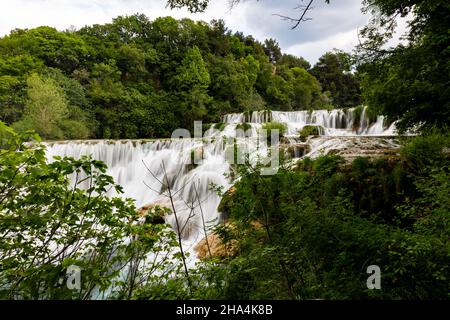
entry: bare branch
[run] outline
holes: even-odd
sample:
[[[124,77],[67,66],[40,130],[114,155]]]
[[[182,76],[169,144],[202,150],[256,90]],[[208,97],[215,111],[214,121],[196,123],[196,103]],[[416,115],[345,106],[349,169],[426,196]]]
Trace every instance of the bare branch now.
[[[291,29],[293,30],[297,28],[301,22],[312,20],[311,18],[306,18],[305,16],[307,12],[313,9],[311,6],[314,0],[310,0],[310,1],[307,6],[303,5],[298,5],[293,9],[302,11],[300,18],[294,18],[287,16],[286,16],[279,14],[274,14],[272,15],[277,16],[287,21],[295,22],[295,24]]]

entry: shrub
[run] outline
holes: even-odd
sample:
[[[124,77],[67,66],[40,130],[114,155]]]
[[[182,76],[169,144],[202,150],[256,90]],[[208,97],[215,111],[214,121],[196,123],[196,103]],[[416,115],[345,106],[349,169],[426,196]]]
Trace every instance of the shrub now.
[[[156,265],[145,259],[152,252],[169,252],[175,243],[174,232],[164,225],[143,223],[136,211],[132,201],[104,195],[111,189],[121,194],[122,190],[106,173],[106,164],[86,157],[79,159],[55,157],[55,161],[48,163],[45,157],[45,147],[39,143],[40,137],[30,133],[18,135],[0,122],[0,136],[2,140],[0,152],[0,234],[0,299],[83,299],[96,298],[95,292],[112,297],[130,298],[143,284],[153,281],[164,281],[153,273]],[[66,270],[71,264],[81,268],[82,278],[80,290],[70,290],[66,285]],[[163,269],[168,260],[164,259],[156,266]],[[86,188],[79,188],[84,181]],[[33,141],[33,147],[28,146]]]
[[[219,131],[223,131],[226,126],[226,123],[221,122],[219,123],[214,124],[214,129],[215,129]]]
[[[322,134],[324,129],[320,126],[310,125],[306,125],[300,130],[298,132],[300,136],[301,141],[306,141],[306,139],[310,136],[317,136]]]
[[[248,123],[241,123],[236,126],[236,130],[243,130],[245,133],[247,130],[251,130],[251,125]]]
[[[234,191],[226,195],[221,205],[240,232],[231,241],[239,241],[239,256],[218,261],[206,268],[205,277],[213,279],[208,288],[215,288],[215,298],[236,299],[447,299],[448,292],[450,216],[448,198],[449,190],[448,158],[443,159],[445,139],[429,138],[436,146],[430,147],[441,154],[429,156],[436,160],[420,163],[424,166],[417,176],[417,166],[404,165],[406,155],[419,154],[418,149],[429,148],[425,138],[420,138],[402,148],[403,160],[381,159],[373,161],[365,158],[358,158],[349,166],[336,156],[326,156],[300,161],[295,171],[281,167],[277,174],[272,176],[259,176],[258,168],[240,167],[241,179],[236,183]],[[369,290],[366,286],[366,268],[373,264],[380,266],[382,274],[382,290]],[[254,221],[258,222],[264,227],[248,233]]]

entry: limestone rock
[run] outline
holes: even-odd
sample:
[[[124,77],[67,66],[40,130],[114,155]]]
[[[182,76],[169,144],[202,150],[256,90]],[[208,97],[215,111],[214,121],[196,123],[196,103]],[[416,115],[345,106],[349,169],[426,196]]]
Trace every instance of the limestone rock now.
[[[235,241],[231,241],[225,245],[222,241],[219,235],[213,232],[206,237],[201,240],[194,248],[197,254],[199,259],[205,259],[210,257],[210,251],[212,257],[216,257],[223,258],[232,256],[236,254],[237,250],[237,246]],[[207,248],[209,244],[209,249]]]
[[[200,241],[194,248],[196,252],[199,259],[206,259],[210,257],[223,258],[234,256],[238,253],[238,248],[236,240],[230,240],[228,243],[224,244],[220,236],[216,232],[212,232]],[[256,230],[263,228],[263,224],[255,220],[250,222],[250,225]],[[237,227],[231,222],[228,221],[224,223],[231,231],[236,231]]]
[[[137,210],[137,212],[141,217],[145,217],[147,222],[155,224],[162,224],[166,223],[164,218],[165,214],[169,213],[172,211],[170,203],[163,201],[154,201],[154,202],[144,205]]]

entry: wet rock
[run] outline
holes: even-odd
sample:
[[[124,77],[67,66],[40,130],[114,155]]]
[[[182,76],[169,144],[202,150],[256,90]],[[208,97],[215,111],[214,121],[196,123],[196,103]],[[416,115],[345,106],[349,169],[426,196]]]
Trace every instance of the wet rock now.
[[[199,259],[216,258],[224,258],[234,256],[238,253],[238,244],[236,240],[229,240],[228,242],[224,243],[222,239],[218,233],[214,231],[202,239],[194,248],[195,252],[196,252]],[[249,222],[251,229],[256,230],[262,229],[264,227],[263,224],[258,221],[254,220]],[[242,230],[238,231],[236,226],[233,222],[227,221],[224,225],[232,232],[242,232]]]
[[[206,259],[212,257],[224,258],[228,257],[233,256],[237,253],[237,245],[236,241],[230,241],[225,245],[220,237],[220,236],[215,233],[210,233],[207,237],[203,238],[194,248],[196,252],[199,259]]]
[[[165,219],[165,215],[170,214],[172,211],[170,203],[165,202],[161,201],[156,201],[145,205],[136,210],[140,216],[145,217],[145,222],[155,224],[164,224],[166,223]]]
[[[298,158],[302,157],[311,151],[311,148],[309,144],[301,143],[291,143],[293,144],[288,144],[280,145],[280,149],[284,151],[286,155],[290,157],[291,158]]]

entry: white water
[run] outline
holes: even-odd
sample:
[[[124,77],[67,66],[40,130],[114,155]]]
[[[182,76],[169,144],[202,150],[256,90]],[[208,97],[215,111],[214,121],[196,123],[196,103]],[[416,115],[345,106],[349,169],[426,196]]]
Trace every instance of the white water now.
[[[78,158],[83,155],[91,155],[95,159],[104,161],[108,167],[107,173],[113,177],[116,183],[123,187],[124,192],[121,196],[135,199],[137,207],[147,204],[158,204],[171,208],[170,199],[166,196],[167,192],[161,182],[165,183],[165,171],[174,199],[174,205],[181,224],[187,223],[182,233],[188,251],[193,252],[192,248],[204,235],[202,221],[202,213],[207,225],[211,226],[219,222],[220,217],[217,208],[221,199],[216,193],[210,190],[211,183],[226,190],[232,185],[233,181],[226,177],[230,172],[230,166],[227,160],[227,147],[222,137],[237,137],[237,143],[246,146],[253,160],[259,154],[266,152],[267,148],[258,148],[257,137],[263,124],[269,121],[286,123],[287,127],[286,137],[291,138],[298,136],[298,130],[307,125],[317,125],[322,127],[323,139],[312,139],[310,156],[316,156],[334,148],[346,147],[355,141],[342,138],[346,137],[389,136],[395,134],[395,123],[385,128],[383,116],[379,116],[375,123],[370,124],[364,109],[360,118],[359,126],[354,126],[355,112],[353,108],[348,110],[326,110],[285,112],[276,111],[268,112],[254,112],[250,115],[238,114],[229,114],[224,117],[225,127],[223,131],[216,130],[212,127],[205,134],[204,139],[137,141],[126,140],[114,141],[99,140],[93,141],[68,141],[47,143],[47,155],[50,160],[56,155]],[[192,152],[203,155],[203,161],[194,167],[190,165]],[[238,125],[247,122],[251,129],[244,134],[250,139],[243,138],[244,132],[235,129]],[[168,215],[165,220],[175,227],[174,215]]]
[[[356,108],[348,109],[319,110],[307,111],[291,111],[287,112],[279,111],[256,111],[246,115],[242,114],[229,114],[224,117],[223,122],[227,124],[221,135],[229,136],[232,135],[235,129],[238,124],[246,123],[252,127],[252,136],[256,135],[259,128],[266,122],[279,122],[287,124],[287,136],[294,136],[298,135],[298,130],[300,130],[306,125],[315,125],[323,127],[324,131],[324,135],[336,136],[353,135],[386,135],[391,136],[396,134],[395,124],[392,124],[388,127],[385,126],[385,120],[384,116],[378,116],[375,123],[370,123],[367,113],[367,108],[363,108],[358,125],[355,124],[356,112]],[[213,129],[212,129],[206,133],[211,136]]]

